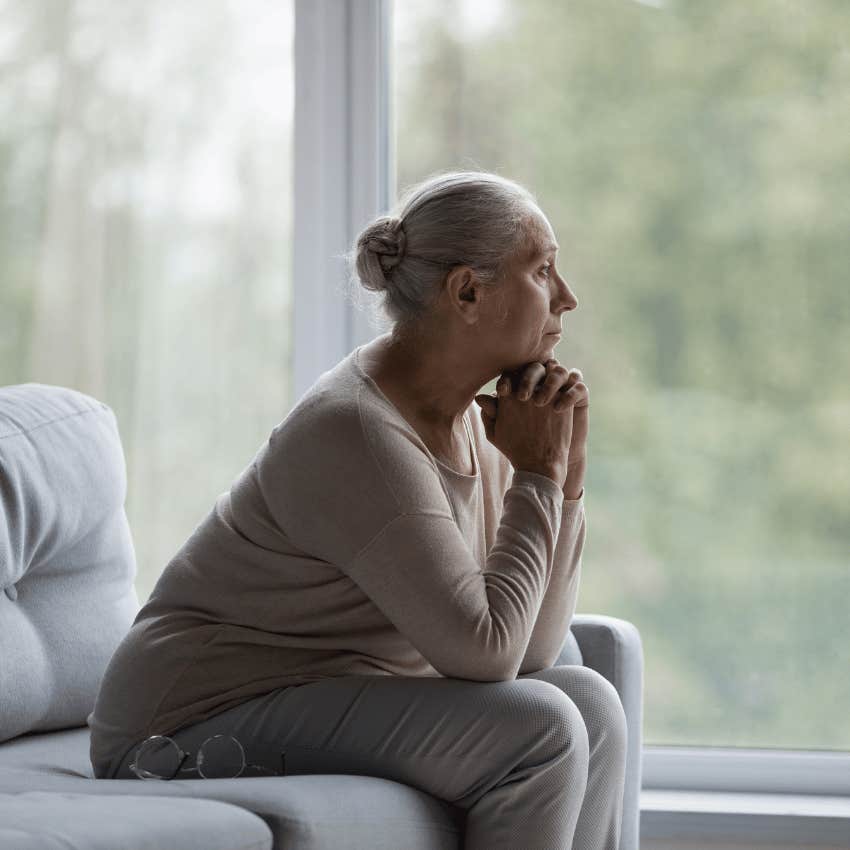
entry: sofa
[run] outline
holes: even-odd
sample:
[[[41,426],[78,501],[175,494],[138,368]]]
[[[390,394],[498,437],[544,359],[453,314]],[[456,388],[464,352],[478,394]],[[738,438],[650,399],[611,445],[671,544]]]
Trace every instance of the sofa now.
[[[319,850],[439,850],[462,847],[464,812],[417,789],[384,778],[352,775],[307,775],[226,779],[136,780],[95,779],[89,759],[89,717],[106,664],[140,608],[134,585],[137,564],[125,509],[126,467],[116,416],[106,404],[71,388],[34,383],[0,387],[0,849],[9,850],[164,848],[171,850]],[[576,614],[557,663],[589,665],[611,681],[621,697],[628,724],[628,752],[620,850],[638,850],[642,728],[643,660],[640,635],[632,623],[608,615]]]

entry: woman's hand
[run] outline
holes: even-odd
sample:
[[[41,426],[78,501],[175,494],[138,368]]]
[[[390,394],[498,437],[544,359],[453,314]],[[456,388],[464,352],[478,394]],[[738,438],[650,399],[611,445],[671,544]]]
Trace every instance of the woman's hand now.
[[[474,398],[482,407],[482,417],[486,429],[494,426],[498,410],[498,398],[510,395],[515,384],[517,398],[521,400],[531,399],[535,405],[554,404],[556,411],[572,407],[572,433],[569,451],[568,466],[576,466],[586,461],[586,447],[588,432],[589,391],[578,368],[568,370],[553,358],[543,363],[535,361],[515,372],[503,372],[497,384],[496,396],[482,394]]]

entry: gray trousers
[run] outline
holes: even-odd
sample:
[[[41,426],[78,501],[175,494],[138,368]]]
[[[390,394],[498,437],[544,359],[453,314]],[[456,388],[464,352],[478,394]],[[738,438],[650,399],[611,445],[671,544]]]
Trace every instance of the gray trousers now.
[[[357,774],[388,778],[417,788],[466,811],[464,850],[617,850],[620,837],[626,761],[626,719],[616,688],[598,672],[578,664],[543,669],[506,682],[479,682],[463,679],[356,675],[282,688],[252,699],[170,735],[184,750],[194,755],[205,739],[219,733],[234,735],[243,745],[247,762],[281,773],[281,753],[285,753],[285,774]],[[113,778],[137,778],[128,768],[135,754],[135,746],[118,766]]]

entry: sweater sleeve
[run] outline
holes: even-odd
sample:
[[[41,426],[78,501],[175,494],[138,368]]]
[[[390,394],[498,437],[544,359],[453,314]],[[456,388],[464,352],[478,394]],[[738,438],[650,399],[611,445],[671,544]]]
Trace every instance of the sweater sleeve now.
[[[523,674],[551,667],[556,661],[566,638],[576,609],[580,580],[583,548],[586,535],[586,521],[584,505],[584,489],[577,500],[563,500],[560,529],[556,546],[553,567],[542,604],[519,673]]]
[[[442,676],[486,681],[515,679],[527,648],[551,571],[562,515],[563,491],[552,478],[525,471],[517,472],[504,495],[501,521],[483,569],[460,530],[439,473],[419,435],[377,403],[351,395],[338,398],[315,394],[301,402],[273,433],[255,462],[258,484],[272,521],[304,555],[335,567],[357,585],[392,624]]]
[[[393,518],[344,569],[439,673],[445,676],[484,681],[514,680],[532,634],[551,571],[561,519],[563,494],[557,483],[545,476],[523,471],[517,472],[504,496],[502,519],[482,572],[449,512],[403,514]]]

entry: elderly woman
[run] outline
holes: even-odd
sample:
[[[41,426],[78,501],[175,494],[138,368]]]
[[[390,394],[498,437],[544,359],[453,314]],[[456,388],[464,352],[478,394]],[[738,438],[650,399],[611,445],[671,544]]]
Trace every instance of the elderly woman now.
[[[616,849],[620,835],[627,723],[617,692],[601,674],[583,666],[554,666],[575,610],[585,529],[584,496],[588,392],[578,369],[566,370],[552,357],[563,315],[579,303],[555,267],[555,234],[530,193],[514,182],[489,173],[455,172],[435,176],[409,191],[396,216],[377,218],[358,238],[354,254],[357,277],[367,289],[383,291],[394,329],[355,350],[316,380],[171,560],[107,668],[90,722],[92,764],[97,778],[327,773],[364,773],[409,784],[466,810],[466,850]],[[496,395],[477,394],[482,386],[499,375]]]

